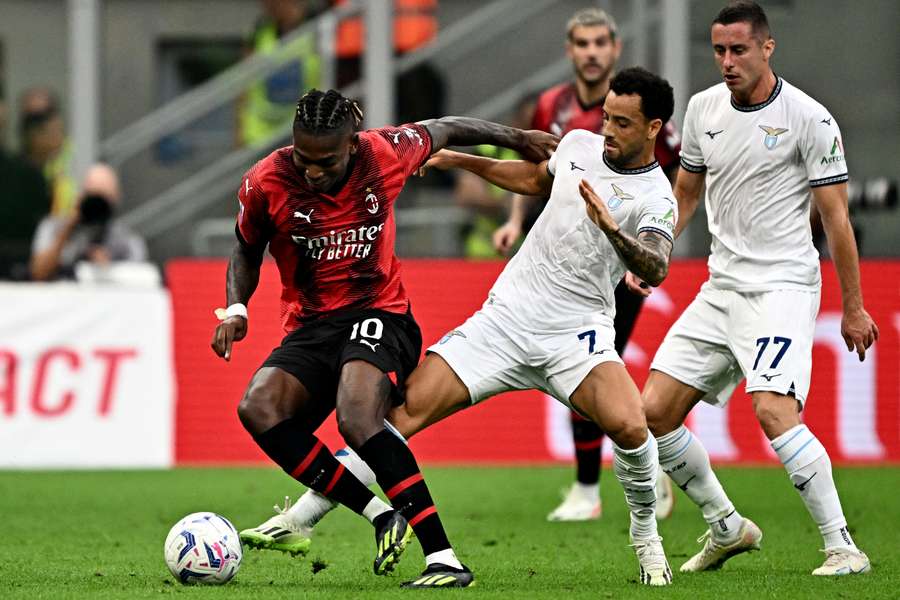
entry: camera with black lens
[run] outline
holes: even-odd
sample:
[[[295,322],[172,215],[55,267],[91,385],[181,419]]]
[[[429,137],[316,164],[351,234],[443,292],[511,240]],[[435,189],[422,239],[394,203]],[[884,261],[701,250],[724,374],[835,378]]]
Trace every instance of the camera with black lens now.
[[[81,202],[79,207],[81,223],[85,225],[105,226],[112,217],[113,210],[112,205],[106,197],[96,194],[89,194],[84,197]]]

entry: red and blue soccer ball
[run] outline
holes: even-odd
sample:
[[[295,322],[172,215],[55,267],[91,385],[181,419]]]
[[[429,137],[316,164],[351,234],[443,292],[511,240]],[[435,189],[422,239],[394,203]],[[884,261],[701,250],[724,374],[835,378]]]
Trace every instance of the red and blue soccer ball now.
[[[220,515],[209,512],[197,512],[186,516],[173,526],[165,539],[164,554],[166,563],[173,576],[184,584],[223,584],[229,582],[239,569],[242,559],[242,546],[237,532],[232,523]]]

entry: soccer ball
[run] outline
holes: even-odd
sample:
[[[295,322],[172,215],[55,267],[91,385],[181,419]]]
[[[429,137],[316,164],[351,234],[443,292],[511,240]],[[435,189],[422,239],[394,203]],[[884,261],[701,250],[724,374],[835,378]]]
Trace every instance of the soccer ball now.
[[[220,515],[209,512],[198,512],[187,515],[173,526],[166,537],[164,549],[165,561],[171,573],[183,584],[223,584],[229,581],[239,569],[242,559],[242,547],[237,531],[229,521]]]

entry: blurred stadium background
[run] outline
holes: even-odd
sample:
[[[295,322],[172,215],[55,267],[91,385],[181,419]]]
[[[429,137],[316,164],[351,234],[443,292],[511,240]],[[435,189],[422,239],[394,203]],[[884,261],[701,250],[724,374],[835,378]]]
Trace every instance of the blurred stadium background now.
[[[287,90],[293,102],[307,83],[340,89],[363,102],[367,128],[452,113],[508,121],[521,98],[571,77],[571,65],[562,52],[566,20],[581,7],[597,5],[615,15],[625,45],[619,68],[641,64],[668,78],[676,91],[676,126],[691,94],[719,81],[709,45],[709,25],[722,0],[446,0],[409,3],[411,15],[429,15],[430,24],[415,21],[399,52],[391,51],[391,1],[297,2],[306,9],[296,29],[279,39],[250,38],[270,2],[253,0],[0,0],[0,149],[10,157],[22,151],[20,101],[25,91],[42,86],[57,95],[65,137],[52,192],[73,199],[88,165],[103,160],[119,170],[122,192],[118,216],[148,243],[149,259],[162,276],[82,274],[80,282],[0,282],[0,465],[0,469],[130,468],[267,463],[235,419],[235,407],[253,370],[280,339],[275,268],[268,264],[251,308],[250,333],[228,365],[215,359],[208,345],[215,323],[212,310],[224,302],[224,266],[234,240],[235,191],[243,170],[272,149],[288,143],[290,111],[277,128],[253,128],[241,120],[260,88]],[[839,289],[831,266],[824,267],[825,285],[814,354],[815,373],[807,417],[837,464],[893,464],[900,460],[900,215],[897,205],[900,145],[900,4],[892,0],[764,0],[776,42],[775,71],[828,106],[841,125],[851,174],[851,214],[860,244],[865,298],[883,336],[864,364],[845,351],[840,335]],[[397,205],[398,249],[426,343],[432,342],[478,307],[504,262],[466,260],[464,239],[474,214],[454,201],[452,178],[434,175],[410,182]],[[566,462],[573,456],[566,413],[536,393],[506,395],[444,422],[413,441],[413,448],[426,464],[525,464]],[[662,336],[705,279],[709,237],[700,214],[677,244],[674,271],[643,312],[625,358],[639,384]],[[740,388],[727,411],[698,408],[691,424],[718,463],[777,463]],[[340,37],[341,23],[355,16],[368,28],[361,57]],[[12,179],[0,181],[0,212],[18,203]],[[340,444],[332,424],[323,437],[335,450]]]

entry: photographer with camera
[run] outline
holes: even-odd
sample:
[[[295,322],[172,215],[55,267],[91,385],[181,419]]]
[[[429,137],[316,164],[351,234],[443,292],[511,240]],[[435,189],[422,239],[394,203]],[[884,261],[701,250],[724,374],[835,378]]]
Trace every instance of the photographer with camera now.
[[[120,199],[119,177],[109,165],[95,164],[86,172],[77,211],[70,217],[46,217],[39,225],[32,245],[31,274],[33,280],[74,279],[78,262],[84,262],[100,267],[123,261],[147,261],[147,249],[144,240],[115,218],[114,213]]]

